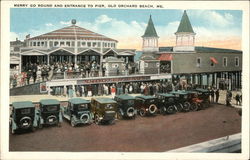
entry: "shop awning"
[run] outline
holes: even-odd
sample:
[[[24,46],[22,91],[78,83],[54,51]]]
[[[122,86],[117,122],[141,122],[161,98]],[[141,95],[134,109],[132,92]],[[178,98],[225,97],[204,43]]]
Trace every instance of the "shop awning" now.
[[[218,64],[218,62],[214,57],[210,57],[210,59],[214,64]]]
[[[173,60],[172,54],[166,53],[162,53],[164,54],[161,54],[159,58],[158,59],[158,60],[163,61],[169,61]]]

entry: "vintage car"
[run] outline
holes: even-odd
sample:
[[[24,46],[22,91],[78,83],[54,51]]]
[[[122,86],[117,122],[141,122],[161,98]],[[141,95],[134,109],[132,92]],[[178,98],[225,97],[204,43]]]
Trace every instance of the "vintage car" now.
[[[142,95],[140,96],[136,96],[135,99],[136,99],[135,102],[135,108],[137,109],[137,113],[141,116],[151,115],[155,115],[156,114],[158,109],[157,104],[157,98],[153,96],[148,96]]]
[[[209,99],[210,95],[210,91],[206,89],[198,88],[197,88],[194,90],[198,92],[198,98],[202,100],[202,107],[203,109],[209,107],[210,101]]]
[[[190,110],[193,111],[198,111],[196,110],[200,109],[202,100],[201,101],[198,97],[198,92],[193,90],[188,90],[184,92],[187,93],[187,97],[188,95],[187,99],[190,104]]]
[[[188,94],[184,91],[173,91],[169,93],[175,95],[176,108],[178,112],[188,112],[190,109],[190,102],[188,100]]]
[[[156,96],[158,99],[158,104],[160,111],[160,113],[165,114],[171,114],[176,113],[175,99],[175,95],[166,93],[158,93],[160,94],[156,94]]]
[[[80,98],[73,98],[68,101],[68,106],[66,107],[61,107],[62,115],[64,118],[70,121],[72,127],[76,126],[78,124],[91,124],[93,121],[93,115],[91,111],[90,101]]]
[[[121,95],[115,96],[114,100],[118,103],[118,117],[120,118],[124,117],[122,118],[135,118],[136,114],[136,109],[134,108],[135,102],[135,98],[132,96],[125,94],[123,95]]]
[[[117,114],[117,102],[110,98],[92,98],[91,101],[91,109],[94,115],[94,122],[97,124],[105,123],[112,124],[116,120]]]
[[[62,115],[60,109],[60,102],[58,100],[54,99],[43,99],[41,100],[40,101],[40,107],[39,114],[40,112],[39,124],[39,128],[40,128],[44,125],[58,125],[60,128],[62,120]]]
[[[38,125],[38,119],[39,117],[37,109],[36,109],[34,104],[30,101],[20,101],[18,102],[13,102],[12,105],[12,109],[10,125],[11,125],[10,130],[11,128],[11,133],[13,134],[18,130],[30,130],[34,131],[35,129]]]

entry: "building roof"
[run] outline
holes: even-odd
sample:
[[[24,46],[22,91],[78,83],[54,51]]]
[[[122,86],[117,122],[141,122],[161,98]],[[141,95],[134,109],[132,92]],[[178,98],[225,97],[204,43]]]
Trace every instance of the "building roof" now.
[[[122,94],[124,95],[117,95],[116,97],[120,99],[127,100],[134,100],[136,98],[127,94]]]
[[[57,105],[61,103],[57,100],[55,99],[42,99],[41,101],[40,99],[40,103],[43,105]]]
[[[82,98],[73,98],[69,100],[70,103],[75,104],[81,104],[90,103],[90,101],[88,100],[86,100]]]
[[[35,107],[33,103],[30,101],[21,101],[17,102],[13,102],[12,104],[13,108],[17,109],[24,108],[34,108]]]
[[[179,25],[178,29],[176,33],[182,33],[180,32],[184,33],[182,32],[187,33],[194,33],[192,26],[189,20],[188,16],[186,12],[186,10],[184,10],[184,12],[182,16],[181,21]]]
[[[100,103],[117,103],[117,102],[110,98],[93,98]]]
[[[62,39],[73,40],[77,39],[92,40],[101,40],[114,41],[119,42],[116,40],[112,39],[105,36],[91,31],[84,28],[82,28],[73,24],[72,25],[67,27],[63,28],[47,33],[31,38],[28,40],[43,39]]]
[[[227,49],[223,48],[219,48],[207,47],[203,47],[197,46],[196,48],[195,46],[195,51],[198,53],[242,53],[242,51],[240,50]],[[159,52],[173,52],[173,47],[159,47]]]
[[[141,37],[158,37],[157,33],[154,26],[151,16],[150,14],[150,16],[147,27],[143,36]]]

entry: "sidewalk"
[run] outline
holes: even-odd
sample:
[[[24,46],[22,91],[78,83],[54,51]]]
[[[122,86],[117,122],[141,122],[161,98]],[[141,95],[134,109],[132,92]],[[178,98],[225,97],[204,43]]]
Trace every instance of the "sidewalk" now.
[[[68,97],[60,96],[46,95],[48,94],[44,95],[30,95],[14,96],[10,96],[10,104],[12,104],[12,102],[19,101],[31,101],[35,103],[38,102],[42,99],[56,99],[60,101],[68,101],[69,98]],[[220,90],[220,95],[218,103],[221,104],[226,105],[226,90]],[[233,96],[232,101],[231,103],[233,107],[238,108],[242,108],[242,106],[238,105],[236,105],[236,100],[234,98],[237,93],[237,91],[232,91]],[[93,96],[96,97],[106,97],[111,98],[111,95],[106,95],[102,96]],[[89,100],[93,97],[81,97]],[[130,95],[135,96],[139,95],[141,94],[132,94]]]

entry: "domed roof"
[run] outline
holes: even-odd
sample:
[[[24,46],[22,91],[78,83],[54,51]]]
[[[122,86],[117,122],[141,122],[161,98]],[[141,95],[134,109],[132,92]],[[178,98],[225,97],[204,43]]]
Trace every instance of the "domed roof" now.
[[[33,40],[52,39],[58,39],[73,40],[77,39],[90,40],[99,40],[114,41],[119,42],[116,40],[112,39],[105,36],[91,31],[81,27],[74,25],[76,24],[76,20],[72,20],[72,25],[67,27],[63,28],[47,33],[31,38],[29,38],[29,40]]]

